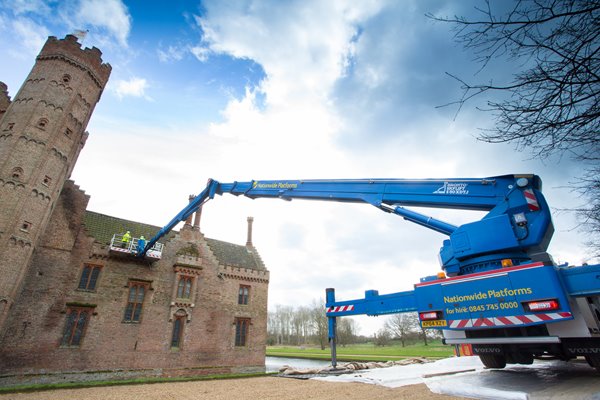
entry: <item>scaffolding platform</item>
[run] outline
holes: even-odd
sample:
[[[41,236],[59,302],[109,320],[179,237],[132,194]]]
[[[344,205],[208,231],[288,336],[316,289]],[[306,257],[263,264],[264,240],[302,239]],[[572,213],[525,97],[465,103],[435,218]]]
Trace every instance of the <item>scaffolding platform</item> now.
[[[114,234],[111,240],[109,250],[111,254],[130,256],[137,256],[141,249],[138,249],[140,238],[132,237],[127,241],[123,241],[123,234]],[[144,258],[151,261],[156,261],[161,259],[164,244],[156,242],[154,246],[147,251]]]

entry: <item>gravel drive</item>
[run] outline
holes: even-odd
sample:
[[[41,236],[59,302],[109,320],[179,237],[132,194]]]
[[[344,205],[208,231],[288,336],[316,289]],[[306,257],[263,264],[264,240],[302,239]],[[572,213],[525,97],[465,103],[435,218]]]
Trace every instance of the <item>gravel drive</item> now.
[[[337,383],[276,377],[257,377],[240,379],[131,385],[96,388],[68,389],[29,393],[20,393],[0,395],[0,400],[63,400],[67,399],[88,400],[173,400],[201,399],[214,400],[333,400],[337,399],[350,400],[361,400],[444,399],[457,399],[459,398],[431,393],[424,384],[406,386],[393,389],[364,383]]]

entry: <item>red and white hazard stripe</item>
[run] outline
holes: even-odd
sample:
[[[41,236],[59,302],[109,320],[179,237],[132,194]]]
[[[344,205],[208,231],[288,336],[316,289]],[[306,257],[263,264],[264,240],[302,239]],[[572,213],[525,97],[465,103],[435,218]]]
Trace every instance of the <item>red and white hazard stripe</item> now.
[[[524,189],[523,192],[525,198],[529,209],[531,211],[536,211],[540,210],[540,207],[536,197],[532,189]]]
[[[110,250],[114,251],[126,253],[131,253],[131,250],[126,248],[113,247],[111,246]]]
[[[459,329],[475,327],[512,326],[519,325],[526,325],[536,323],[559,320],[561,319],[572,318],[572,314],[569,312],[559,312],[555,313],[544,313],[521,315],[481,318],[450,320],[448,321],[450,329]]]
[[[340,312],[354,311],[354,305],[346,305],[344,306],[334,306],[327,308],[327,313]]]

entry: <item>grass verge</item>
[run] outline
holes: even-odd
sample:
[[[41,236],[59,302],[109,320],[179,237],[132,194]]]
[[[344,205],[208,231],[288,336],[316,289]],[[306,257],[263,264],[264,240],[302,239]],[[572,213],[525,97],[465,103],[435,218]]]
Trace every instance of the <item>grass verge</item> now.
[[[420,357],[436,359],[444,358],[454,355],[453,347],[443,345],[438,341],[434,341],[426,346],[421,343],[411,344],[404,347],[397,344],[389,346],[378,347],[371,344],[366,344],[350,345],[343,347],[339,346],[337,349],[337,357],[339,361],[394,361],[412,357]],[[266,356],[301,358],[307,359],[328,360],[331,356],[329,348],[322,350],[318,347],[312,346],[268,346],[266,352]]]

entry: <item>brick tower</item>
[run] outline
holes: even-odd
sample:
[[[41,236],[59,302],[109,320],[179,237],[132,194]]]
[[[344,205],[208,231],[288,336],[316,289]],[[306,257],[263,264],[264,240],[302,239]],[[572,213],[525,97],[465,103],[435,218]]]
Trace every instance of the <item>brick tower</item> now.
[[[11,103],[4,86],[0,87],[2,103],[8,103],[5,112],[0,115],[0,333],[4,330],[4,323],[17,296],[39,238],[45,229],[65,181],[69,177],[87,137],[86,126],[109,78],[111,66],[102,62],[100,50],[94,47],[82,49],[75,36],[68,35],[62,40],[50,36],[41,51],[31,72]]]

